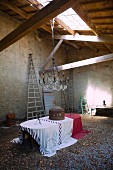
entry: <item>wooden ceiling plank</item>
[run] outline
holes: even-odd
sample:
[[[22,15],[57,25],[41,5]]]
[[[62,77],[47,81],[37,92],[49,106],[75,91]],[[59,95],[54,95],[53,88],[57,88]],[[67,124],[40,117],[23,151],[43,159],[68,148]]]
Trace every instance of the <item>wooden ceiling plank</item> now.
[[[61,20],[57,17],[55,17],[55,22],[56,22],[69,32],[70,34],[74,35],[75,33],[75,31],[73,30]],[[65,40],[66,43],[72,46],[77,49],[80,49],[80,47],[74,43],[73,43],[69,41],[67,41]],[[52,33],[52,32],[49,27],[48,27],[45,25],[41,26],[41,27],[50,33]],[[56,35],[58,35],[57,31],[56,33],[55,31]],[[43,6],[42,3],[41,5]]]
[[[72,35],[76,34],[75,33],[75,31],[73,30],[61,20],[60,19],[56,17],[55,20],[55,21],[65,29]],[[66,43],[70,45],[79,50],[80,48],[78,45],[72,42],[68,41],[65,40]]]
[[[75,31],[73,30],[60,19],[57,17],[56,16],[55,21],[65,29],[71,34],[74,35],[75,33]]]
[[[97,9],[85,10],[84,12],[89,14],[90,13],[94,13],[103,12],[107,12],[111,11],[112,12],[113,11],[113,7],[108,7],[110,8],[101,8]]]
[[[97,3],[103,2],[103,0],[92,0],[94,1],[90,0],[92,1],[85,1],[80,3],[80,5],[85,5]]]
[[[55,17],[56,22],[58,22],[60,25],[62,22],[62,25],[66,28],[64,29],[68,28],[68,30],[70,33],[74,34],[74,33],[73,29],[72,31],[70,27],[70,31],[71,30],[70,32],[69,29],[68,25],[67,27],[65,23],[64,25],[63,22],[58,20],[57,19],[59,18],[56,19]],[[42,25],[41,28],[42,28],[47,31],[47,32],[52,33],[51,28],[46,25]],[[74,43],[73,43],[69,41],[65,41],[66,43],[71,45],[72,46],[77,49],[80,49],[80,47]],[[34,14],[29,14],[32,16]],[[36,12],[35,11],[35,13],[36,13]],[[57,32],[57,34],[58,34],[58,33]]]
[[[108,42],[113,43],[113,36],[94,36],[80,35],[73,35],[75,36],[71,35],[55,35],[55,37],[53,38],[58,39],[68,40],[72,40],[75,41],[73,40],[78,41],[85,41],[88,42],[86,41],[91,42]]]
[[[72,46],[78,50],[80,50],[80,46],[76,44],[73,42],[66,40],[64,40],[64,42]],[[40,35],[42,38],[51,39],[51,36],[50,35],[46,35],[42,33]],[[61,35],[59,33],[55,31],[55,35]]]
[[[79,5],[75,5],[73,8],[75,11],[80,17],[89,27],[94,33],[95,35],[99,35],[100,33],[97,29],[93,23],[94,22],[91,22],[90,18],[84,13],[85,12],[81,10]]]
[[[106,22],[102,23],[104,22],[96,23],[95,21],[95,25],[113,25],[113,22]]]
[[[51,28],[46,25],[42,25],[41,28],[42,28],[47,31],[47,32],[52,33]]]
[[[48,21],[56,16],[67,9],[71,6],[76,4],[77,3],[79,2],[74,0],[53,0],[53,1],[41,10],[27,20],[16,29],[10,33],[0,41],[0,51],[4,50],[6,48],[14,43],[29,33],[35,30],[39,27],[46,23]]]
[[[28,17],[26,13],[27,12],[25,12],[17,7],[13,4],[10,2],[6,0],[2,1],[4,0],[0,1],[0,4],[2,4],[10,9],[15,12],[22,16],[23,18],[27,19]]]
[[[103,20],[109,19],[113,19],[113,16],[96,16],[94,17],[90,17],[91,20],[100,20],[103,19],[101,20],[105,19]]]
[[[87,59],[80,61],[75,62],[63,65],[57,67],[59,71],[60,70],[65,70],[69,69],[76,68],[88,65],[99,63],[107,61],[109,61],[113,60],[113,53],[110,54],[101,56],[88,59]]]

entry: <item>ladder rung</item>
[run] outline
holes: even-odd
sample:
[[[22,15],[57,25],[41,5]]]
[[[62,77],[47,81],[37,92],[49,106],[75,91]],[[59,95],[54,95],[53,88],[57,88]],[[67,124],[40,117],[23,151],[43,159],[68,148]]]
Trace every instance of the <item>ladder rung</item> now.
[[[28,92],[31,94],[35,94],[40,93],[36,91],[34,92]]]
[[[31,102],[28,102],[28,104],[31,103],[35,103],[35,101]]]
[[[40,91],[39,90],[37,87],[32,88],[34,87],[31,88],[30,86],[29,89],[32,89]]]
[[[37,102],[35,103],[43,102],[41,100],[39,101],[35,100],[37,101],[28,101],[28,103],[34,103]]]
[[[28,97],[31,98],[36,98],[40,99],[40,97]]]
[[[39,108],[43,106],[31,106],[29,108],[28,106],[28,110],[30,108]]]
[[[37,118],[37,116],[38,114],[41,118],[41,114],[42,115],[45,113],[44,110],[43,102],[41,97],[40,92],[38,85],[37,79],[34,66],[32,58],[32,56],[29,61],[29,75],[28,79],[29,77],[28,86],[28,96],[27,111],[27,118],[30,119]],[[33,111],[34,110],[36,111]]]
[[[37,111],[27,112],[28,114],[33,113],[45,112],[43,111],[45,110],[39,110]]]
[[[31,116],[33,117],[28,117],[28,119],[38,118],[36,117],[38,116]]]
[[[39,112],[44,112],[44,110],[39,110],[35,112],[41,113]]]

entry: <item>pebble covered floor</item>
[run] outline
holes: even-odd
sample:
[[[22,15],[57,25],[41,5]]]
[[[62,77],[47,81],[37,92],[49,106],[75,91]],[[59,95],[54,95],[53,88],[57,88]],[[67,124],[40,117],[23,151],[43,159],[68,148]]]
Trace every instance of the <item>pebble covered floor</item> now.
[[[91,132],[92,133],[88,134],[73,145],[69,147],[57,151],[57,154],[51,157],[45,157],[39,153],[39,147],[34,141],[33,145],[33,149],[31,149],[29,143],[26,142],[25,146],[24,146],[20,144],[11,143],[10,141],[18,136],[18,127],[12,127],[8,129],[6,129],[0,128],[0,170],[113,170],[113,118],[108,117],[96,116],[87,116],[89,115],[82,116],[81,114],[83,126],[83,129],[90,130]]]

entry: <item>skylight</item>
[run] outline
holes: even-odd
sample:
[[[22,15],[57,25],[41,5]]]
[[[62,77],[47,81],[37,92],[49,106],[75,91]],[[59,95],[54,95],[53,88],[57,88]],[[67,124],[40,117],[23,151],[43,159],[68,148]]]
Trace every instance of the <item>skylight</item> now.
[[[88,26],[78,15],[72,8],[69,8],[69,9],[65,11],[56,17],[58,17],[60,19],[66,24],[68,23],[68,26],[73,30],[90,30],[90,28]]]
[[[61,20],[73,30],[90,30],[90,28],[88,26],[78,15],[72,8],[69,8],[69,9],[65,11],[59,15],[57,17]],[[52,0],[36,0],[39,2],[44,6],[48,5]]]
[[[36,0],[39,2],[44,6],[45,6],[51,2],[53,0]]]

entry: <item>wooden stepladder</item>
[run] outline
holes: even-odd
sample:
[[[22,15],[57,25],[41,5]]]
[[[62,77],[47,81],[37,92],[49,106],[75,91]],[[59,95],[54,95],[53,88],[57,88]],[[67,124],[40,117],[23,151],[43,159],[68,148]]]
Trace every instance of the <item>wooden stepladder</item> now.
[[[67,108],[68,112],[69,113],[73,113],[74,111],[74,93],[73,80],[73,69],[70,69],[69,73],[70,71],[69,76],[69,83],[67,91],[67,100],[68,110]]]
[[[61,104],[62,108],[66,111],[64,112],[67,113],[67,101],[66,94],[67,96],[67,91],[61,91]]]
[[[29,54],[29,61],[28,72],[29,70],[28,79],[28,96],[27,111],[27,120],[31,119],[38,118],[45,116],[45,111],[43,102],[42,97],[40,93],[40,92],[37,80],[34,66],[32,56],[32,54]]]

